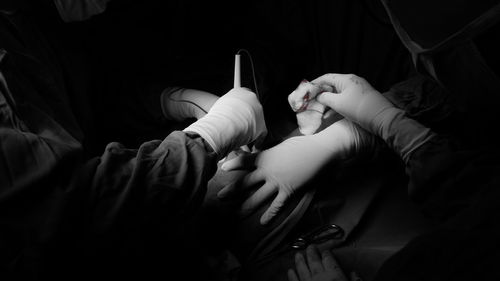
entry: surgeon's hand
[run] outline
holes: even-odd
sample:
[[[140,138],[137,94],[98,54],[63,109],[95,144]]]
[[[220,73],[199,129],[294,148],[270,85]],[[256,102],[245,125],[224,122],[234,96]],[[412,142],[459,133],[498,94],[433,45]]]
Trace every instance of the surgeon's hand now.
[[[317,95],[317,99],[320,103],[324,104],[342,115],[348,119],[358,124],[367,130],[377,135],[384,120],[387,114],[391,114],[395,110],[399,110],[389,101],[376,90],[364,79],[352,74],[326,74],[312,81],[315,85],[327,85],[334,89],[332,92],[323,92]]]
[[[296,269],[288,269],[288,277],[289,281],[362,281],[355,272],[351,272],[349,280],[346,276],[330,251],[326,250],[320,253],[315,245],[310,245],[306,250],[306,258],[300,253],[296,253],[295,260]]]
[[[348,157],[366,147],[374,147],[376,138],[361,128],[346,119],[342,119],[314,135],[292,137],[273,147],[258,153],[244,154],[225,162],[221,168],[225,170],[246,169],[255,169],[239,181],[223,188],[218,194],[219,198],[223,198],[247,192],[255,187],[259,187],[243,204],[241,208],[241,215],[244,216],[249,214],[266,202],[270,198],[274,197],[270,206],[260,218],[261,224],[267,224],[282,208],[292,196],[312,179],[331,161],[339,161]]]
[[[406,112],[396,107],[379,92],[372,87],[365,79],[351,74],[326,74],[314,80],[313,83],[320,85],[327,85],[334,88],[335,92],[323,92],[318,94],[317,101],[326,105],[350,120],[358,124],[370,132],[382,138],[393,150],[399,154],[404,162],[407,162],[413,152],[422,145],[432,138],[434,134],[432,131],[416,121],[406,116]]]
[[[210,109],[207,114],[182,131],[197,133],[208,142],[208,143],[221,158],[225,157],[230,151],[253,142],[258,143],[266,136],[267,132],[262,106],[254,93],[244,87],[231,90],[216,101]]]

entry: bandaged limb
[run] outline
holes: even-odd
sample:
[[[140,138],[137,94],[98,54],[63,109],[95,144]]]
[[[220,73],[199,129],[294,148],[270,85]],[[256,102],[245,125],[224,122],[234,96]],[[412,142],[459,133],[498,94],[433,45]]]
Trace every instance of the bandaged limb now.
[[[240,88],[231,90],[216,101],[206,115],[183,130],[185,132],[194,132],[201,136],[214,150],[221,159],[231,151],[239,147],[255,141],[256,144],[263,140],[267,133],[267,129],[265,123],[263,109],[255,94],[247,89],[243,88]]]
[[[164,117],[169,120],[182,121],[191,118],[199,119],[207,113],[219,97],[213,94],[203,91],[193,89],[177,88],[166,88],[161,95],[161,107]]]
[[[381,94],[376,90],[364,79],[355,75],[349,74],[326,74],[314,80],[313,83],[320,85],[327,85],[335,89],[337,93],[329,92],[320,93],[316,99],[321,103],[328,106],[348,119],[358,124],[370,132],[380,137],[394,150],[399,154],[406,164],[412,152],[434,136],[430,129],[425,127],[416,121],[407,117],[404,111],[396,107]]]
[[[230,197],[237,194],[246,193],[258,186],[256,191],[248,197],[241,207],[241,215],[245,216],[251,213],[273,196],[275,196],[270,206],[261,217],[260,222],[265,225],[278,213],[291,197],[295,193],[309,182],[330,162],[345,159],[361,149],[375,145],[377,138],[348,120],[342,119],[318,133],[313,135],[292,137],[273,147],[259,153],[243,154],[224,163],[221,168],[225,170],[246,169],[255,169],[239,181],[229,185],[221,190],[218,195],[221,198]]]
[[[322,119],[329,116],[325,114],[327,107],[316,100],[317,95],[325,91],[333,92],[333,89],[327,85],[316,85],[305,80],[303,80],[299,85],[288,97],[288,101],[293,111],[296,111],[297,122],[300,132],[305,135],[310,135],[316,132],[320,127],[322,123]]]

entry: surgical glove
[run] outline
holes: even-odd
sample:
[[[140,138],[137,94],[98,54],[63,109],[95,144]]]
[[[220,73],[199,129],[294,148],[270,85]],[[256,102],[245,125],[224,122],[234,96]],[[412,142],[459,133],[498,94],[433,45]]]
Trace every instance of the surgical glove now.
[[[219,97],[210,93],[193,89],[177,88],[166,88],[161,95],[161,107],[163,114],[168,120],[183,121],[190,118],[194,118],[199,119],[207,113]]]
[[[332,91],[332,88],[326,85],[324,86],[318,86],[305,80],[303,80],[296,89],[288,97],[289,104],[296,113],[297,122],[300,132],[305,135],[310,135],[315,133],[320,127],[322,123],[322,119],[327,117],[325,113],[326,106],[316,100],[317,95],[325,91]]]
[[[282,208],[289,198],[318,174],[323,167],[330,162],[345,159],[363,148],[374,145],[377,138],[346,119],[342,119],[314,135],[292,137],[273,147],[258,153],[240,155],[222,164],[221,169],[225,170],[246,169],[255,169],[238,181],[223,188],[218,194],[218,198],[226,198],[241,191],[246,192],[263,183],[243,204],[241,208],[241,215],[246,216],[255,210],[270,198],[275,195],[274,199],[269,207],[260,218],[261,224],[267,224]]]
[[[220,158],[224,157],[231,151],[239,147],[255,141],[256,146],[266,136],[267,130],[264,118],[263,109],[255,94],[244,87],[231,90],[216,101],[206,115],[183,130],[185,132],[194,132],[201,136],[214,150]]]
[[[404,111],[396,107],[381,94],[376,90],[364,79],[355,75],[349,74],[326,74],[312,81],[316,85],[327,85],[335,89],[335,93],[331,92],[326,92],[320,93],[317,97],[318,101],[328,106],[348,119],[358,124],[362,127],[380,137],[394,150],[399,154],[406,164],[412,152],[426,142],[434,135],[430,130],[414,120],[407,117]]]
[[[291,281],[358,281],[362,280],[353,272],[350,273],[350,278],[348,279],[329,249],[320,252],[316,245],[312,244],[306,248],[305,257],[299,252],[296,253],[295,258],[295,263],[296,269],[288,269],[288,280]]]

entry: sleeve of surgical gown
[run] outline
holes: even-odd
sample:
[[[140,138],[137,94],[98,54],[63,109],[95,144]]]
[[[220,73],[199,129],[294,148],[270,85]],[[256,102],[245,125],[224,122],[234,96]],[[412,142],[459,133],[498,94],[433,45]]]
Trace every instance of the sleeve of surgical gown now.
[[[409,190],[410,195],[426,215],[434,221],[436,226],[430,231],[418,236],[385,263],[379,272],[376,280],[499,280],[500,274],[495,266],[500,258],[500,189],[500,176],[499,153],[495,148],[484,150],[464,148],[444,136],[436,136],[413,153],[407,166],[407,172],[410,181]]]
[[[13,278],[31,280],[40,275],[65,274],[83,266],[93,273],[102,265],[110,265],[112,260],[126,260],[131,257],[144,257],[146,249],[155,247],[149,243],[168,238],[181,228],[181,224],[187,221],[200,205],[205,193],[206,185],[216,168],[216,156],[201,137],[175,131],[162,140],[155,140],[144,143],[135,149],[127,148],[118,143],[109,143],[101,156],[88,160],[82,160],[82,145],[54,119],[49,111],[29,103],[16,102],[4,77],[0,71],[0,270]]]

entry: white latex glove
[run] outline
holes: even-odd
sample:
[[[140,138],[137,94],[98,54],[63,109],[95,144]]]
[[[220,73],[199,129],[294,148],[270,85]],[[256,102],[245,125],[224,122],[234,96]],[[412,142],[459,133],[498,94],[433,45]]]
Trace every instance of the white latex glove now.
[[[224,198],[241,191],[246,191],[262,184],[243,204],[241,208],[241,215],[245,216],[252,212],[273,196],[275,196],[269,208],[265,211],[260,220],[261,224],[267,224],[280,210],[291,196],[317,175],[324,166],[332,161],[339,161],[348,157],[362,148],[374,145],[376,138],[361,128],[346,119],[342,119],[314,135],[292,137],[273,147],[258,153],[240,155],[222,164],[221,168],[225,170],[246,169],[256,168],[240,180],[223,188],[218,194],[218,198]]]
[[[193,89],[177,88],[166,88],[161,95],[161,107],[164,115],[168,120],[182,121],[191,118],[199,119],[207,113],[219,97],[213,94],[203,91]]]
[[[256,145],[266,136],[267,132],[262,106],[254,93],[245,88],[238,88],[231,90],[217,100],[206,115],[183,130],[185,132],[192,132],[196,133],[206,140],[218,155],[221,158],[225,156],[231,151],[239,147],[250,143],[256,140]]]
[[[316,85],[305,80],[303,80],[296,89],[288,97],[288,101],[293,111],[296,111],[297,122],[300,132],[305,135],[310,135],[316,132],[320,127],[323,119],[329,116],[325,114],[326,106],[316,100],[317,95],[328,90],[330,93],[333,89],[327,85]]]
[[[327,85],[335,89],[334,92],[325,92],[318,94],[317,99],[319,102],[331,108],[348,119],[358,124],[370,132],[381,137],[392,148],[399,153],[403,160],[407,162],[412,152],[417,148],[427,141],[434,135],[430,130],[414,120],[407,117],[404,111],[396,107],[381,94],[376,90],[364,79],[352,74],[326,74],[311,82],[317,85]]]

